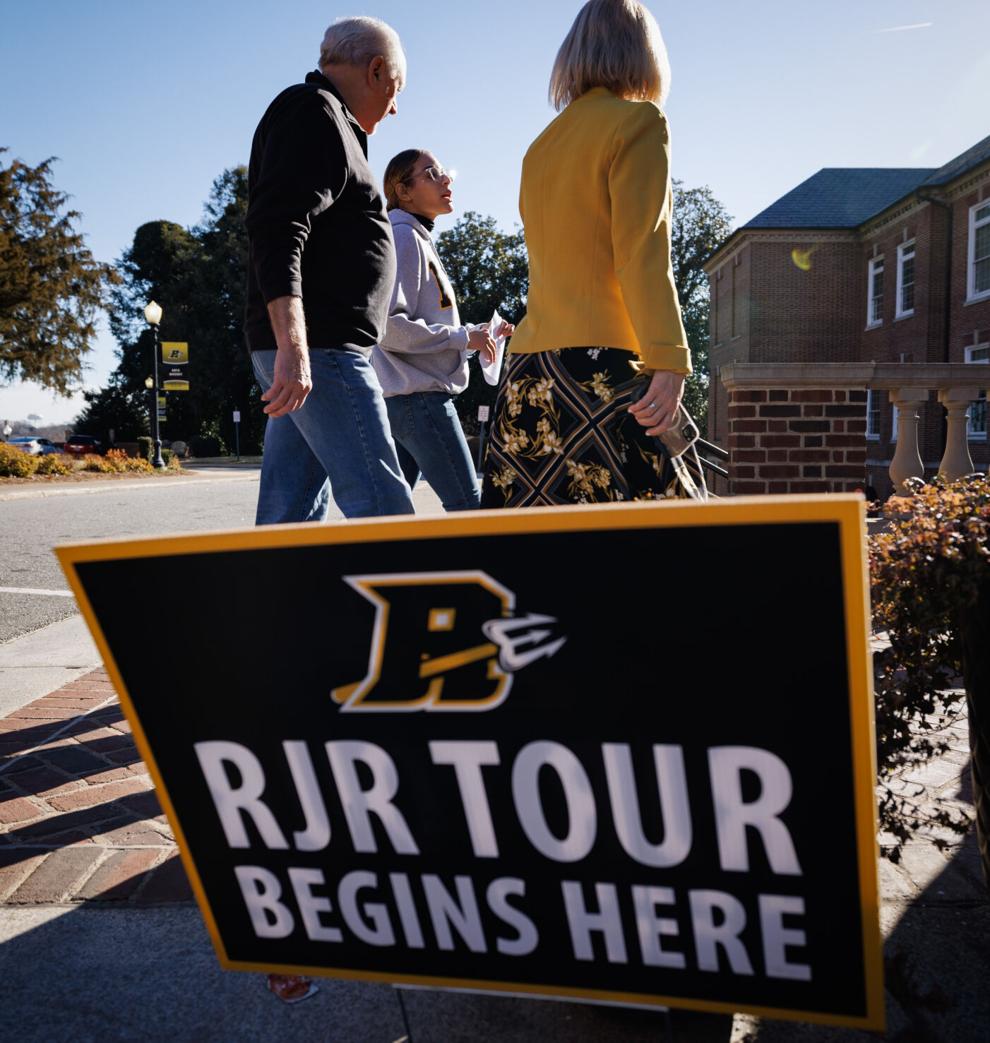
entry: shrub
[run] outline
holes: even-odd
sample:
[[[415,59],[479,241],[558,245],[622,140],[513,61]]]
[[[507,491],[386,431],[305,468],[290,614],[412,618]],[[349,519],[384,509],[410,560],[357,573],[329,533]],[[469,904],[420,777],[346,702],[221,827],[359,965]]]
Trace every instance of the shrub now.
[[[946,745],[927,733],[929,715],[943,711],[962,698],[957,688],[963,667],[960,637],[967,613],[975,608],[982,588],[990,581],[990,483],[985,475],[973,475],[951,484],[913,482],[912,495],[888,499],[884,512],[890,520],[889,529],[870,538],[870,550],[874,629],[886,632],[891,645],[875,657],[876,724],[881,787],[880,808],[881,825],[896,839],[887,854],[897,861],[903,843],[922,825],[935,825],[963,833],[969,825],[964,816],[942,809],[926,817],[910,796],[890,788],[891,776],[904,766],[929,759],[943,751]]]
[[[33,456],[14,446],[4,443],[0,443],[0,477],[16,477],[20,478],[29,477],[36,471],[40,457]]]
[[[148,459],[140,457],[132,457],[122,450],[114,449],[108,451],[105,458],[108,467],[115,473],[150,473],[153,469]]]
[[[73,472],[73,462],[71,458],[61,454],[46,454],[37,459],[36,473],[40,475],[66,475]]]
[[[112,460],[97,454],[85,454],[81,459],[81,470],[88,472],[109,473],[113,473],[116,469]]]
[[[138,456],[146,460],[151,460],[153,453],[153,439],[149,436],[142,436],[137,439],[139,449]]]
[[[170,472],[182,472],[182,464],[179,456],[174,453],[172,453],[167,461],[167,467]]]
[[[122,473],[128,470],[129,458],[125,452],[119,449],[109,449],[105,455],[105,460],[111,470],[115,473]]]

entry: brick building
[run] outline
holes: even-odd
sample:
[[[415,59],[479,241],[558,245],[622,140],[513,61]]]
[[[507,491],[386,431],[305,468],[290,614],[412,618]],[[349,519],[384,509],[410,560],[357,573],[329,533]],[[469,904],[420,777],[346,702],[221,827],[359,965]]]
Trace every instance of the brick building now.
[[[822,169],[736,231],[706,264],[711,290],[711,373],[709,438],[730,448],[730,392],[719,376],[740,370],[739,364],[987,363],[990,359],[990,136],[938,169]],[[887,474],[897,438],[897,420],[885,390],[865,388],[865,456],[838,458],[852,480],[853,470],[883,493],[891,486]],[[864,392],[847,391],[839,398],[817,397],[806,388],[789,392],[735,392],[732,419],[762,418],[759,401],[774,402],[779,414],[776,429],[782,432],[796,402],[817,402],[834,422],[830,430],[846,437],[862,434],[862,419],[844,425],[836,406],[864,401]],[[757,471],[740,475],[763,480],[763,486],[733,491],[777,491],[767,484],[787,462],[805,466],[804,477],[816,477],[806,437],[788,458],[774,438],[754,439],[734,426],[735,434],[744,434]],[[927,474],[937,471],[945,443],[944,408],[931,396],[918,404],[920,453]],[[969,409],[968,441],[972,460],[983,471],[988,464],[986,392]],[[758,453],[773,447],[778,468],[759,467]]]

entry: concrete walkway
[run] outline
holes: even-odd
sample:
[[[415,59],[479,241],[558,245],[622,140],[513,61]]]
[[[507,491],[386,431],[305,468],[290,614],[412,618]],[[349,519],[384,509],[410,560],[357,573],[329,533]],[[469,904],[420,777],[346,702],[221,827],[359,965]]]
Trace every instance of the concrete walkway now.
[[[101,665],[101,658],[82,616],[75,615],[0,645],[0,717],[4,717],[24,705],[90,672]]]

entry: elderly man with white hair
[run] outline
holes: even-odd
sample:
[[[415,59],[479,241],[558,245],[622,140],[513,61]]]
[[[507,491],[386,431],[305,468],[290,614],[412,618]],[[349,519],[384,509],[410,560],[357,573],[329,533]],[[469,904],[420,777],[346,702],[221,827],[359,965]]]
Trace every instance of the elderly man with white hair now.
[[[367,161],[367,138],[384,118],[397,112],[397,97],[405,83],[406,61],[397,33],[378,19],[360,17],[337,20],[327,31],[320,50],[320,69],[276,96],[255,131],[250,158],[248,211],[249,265],[245,334],[268,418],[256,523],[322,521],[327,515],[330,494],[346,517],[413,513],[411,494],[400,469],[381,391],[368,357],[384,332],[396,268],[394,244],[384,202]]]

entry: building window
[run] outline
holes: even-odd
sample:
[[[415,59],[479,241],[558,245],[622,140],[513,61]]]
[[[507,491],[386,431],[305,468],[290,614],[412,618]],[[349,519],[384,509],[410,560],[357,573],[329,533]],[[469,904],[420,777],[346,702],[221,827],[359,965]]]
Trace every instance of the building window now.
[[[866,438],[878,440],[880,436],[880,425],[881,395],[872,389],[867,389],[867,423]]]
[[[979,397],[971,403],[968,414],[967,432],[969,439],[983,441],[987,439],[988,422],[987,403],[987,394],[984,390],[979,393]],[[965,362],[974,364],[990,364],[990,345],[984,344],[966,348]]]
[[[990,202],[985,202],[970,209],[968,265],[968,300],[981,299],[990,295]]]
[[[870,259],[868,273],[868,303],[867,326],[870,327],[880,325],[883,320],[884,276],[884,257]]]
[[[897,273],[896,318],[902,318],[914,314],[915,290],[915,242],[901,244],[898,248],[897,255]]]

